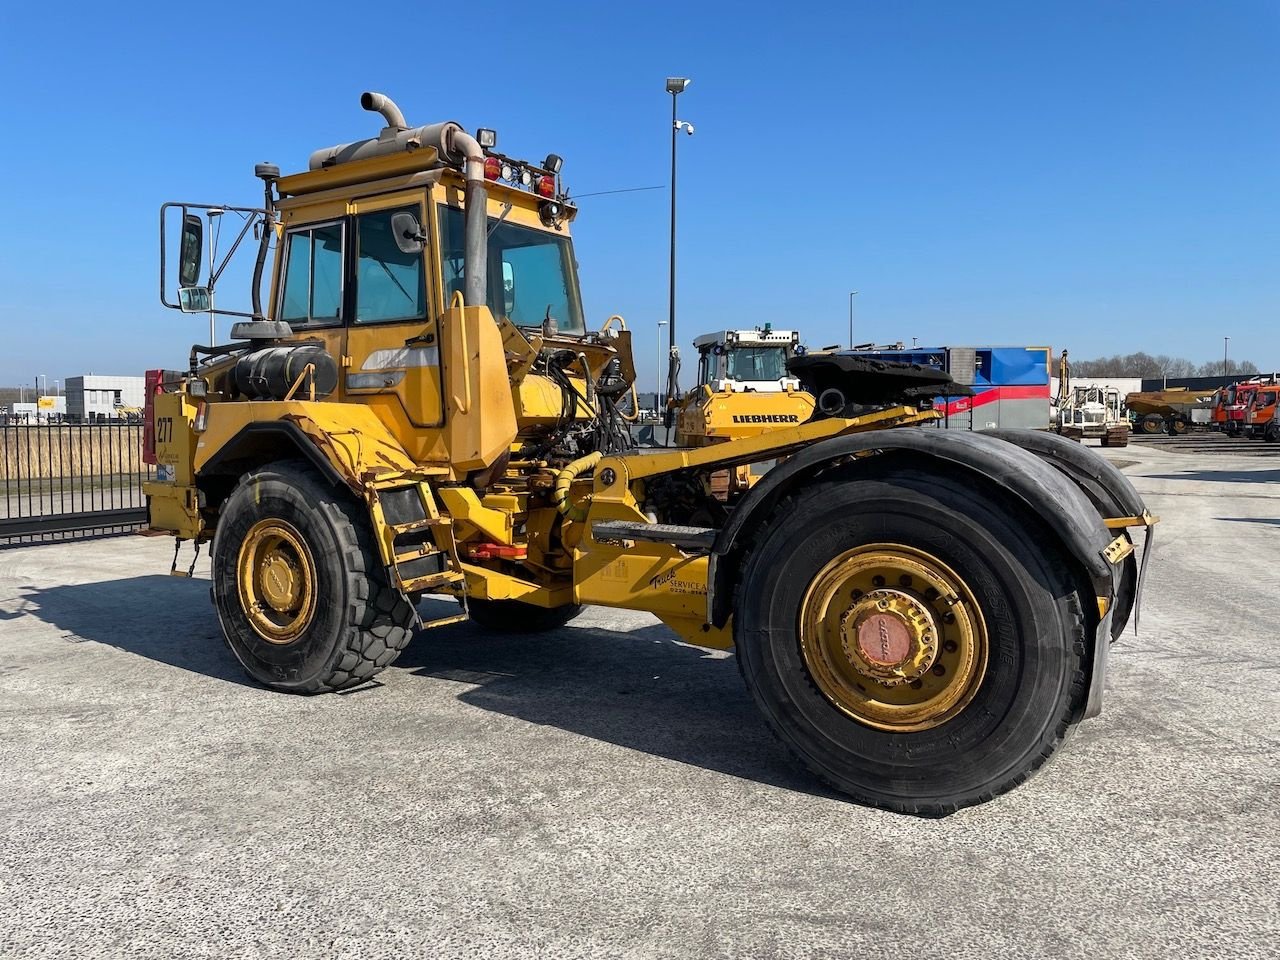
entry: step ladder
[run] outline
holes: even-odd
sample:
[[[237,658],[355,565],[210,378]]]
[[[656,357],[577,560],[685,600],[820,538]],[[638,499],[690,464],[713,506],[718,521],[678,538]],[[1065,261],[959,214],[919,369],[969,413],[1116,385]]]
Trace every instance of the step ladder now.
[[[423,593],[445,587],[463,586],[462,613],[429,621],[418,618],[419,627],[432,628],[469,620],[465,591],[465,578],[459,559],[454,551],[441,549],[436,545],[435,530],[451,525],[451,520],[438,514],[433,497],[423,481],[406,482],[399,480],[384,485],[378,484],[370,488],[372,499],[390,535],[390,543],[384,545],[390,558],[388,569],[396,586],[406,594]]]

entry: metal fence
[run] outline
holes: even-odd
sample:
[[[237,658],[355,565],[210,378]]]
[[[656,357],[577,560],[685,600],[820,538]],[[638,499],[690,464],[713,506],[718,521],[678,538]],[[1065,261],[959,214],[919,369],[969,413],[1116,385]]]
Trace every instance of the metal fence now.
[[[141,484],[152,476],[153,468],[141,461],[142,424],[116,422],[95,424],[27,425],[0,425],[0,547],[132,530],[146,523],[146,506]]]

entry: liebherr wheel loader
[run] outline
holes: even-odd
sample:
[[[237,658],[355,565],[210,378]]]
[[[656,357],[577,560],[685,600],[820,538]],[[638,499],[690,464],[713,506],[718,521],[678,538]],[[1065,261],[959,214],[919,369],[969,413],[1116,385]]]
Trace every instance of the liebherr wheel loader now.
[[[193,347],[186,370],[158,376],[148,402],[147,456],[158,466],[148,492],[151,527],[197,546],[212,542],[212,594],[228,647],[255,680],[282,691],[317,693],[360,685],[389,665],[417,630],[469,617],[488,630],[529,631],[567,625],[586,603],[650,611],[686,643],[735,650],[742,675],[767,723],[815,775],[859,801],[901,811],[942,814],[1019,785],[1054,752],[1072,725],[1100,710],[1109,645],[1138,603],[1133,534],[1154,522],[1130,484],[1104,460],[1059,437],[1025,433],[971,434],[909,427],[932,414],[904,392],[748,437],[696,448],[634,451],[618,406],[635,377],[629,333],[618,320],[590,330],[582,309],[569,229],[577,210],[562,188],[558,156],[533,164],[498,153],[493,131],[467,132],[455,122],[411,127],[388,97],[366,92],[361,105],[385,118],[378,135],[314,152],[305,171],[285,176],[262,163],[263,206],[216,208],[259,236],[249,310],[238,313],[230,345]],[[191,313],[211,309],[220,266],[204,277],[204,204],[162,206],[161,301]],[[777,457],[781,464],[728,502],[711,495],[714,472]],[[457,597],[458,615],[423,624],[416,603],[426,593]]]

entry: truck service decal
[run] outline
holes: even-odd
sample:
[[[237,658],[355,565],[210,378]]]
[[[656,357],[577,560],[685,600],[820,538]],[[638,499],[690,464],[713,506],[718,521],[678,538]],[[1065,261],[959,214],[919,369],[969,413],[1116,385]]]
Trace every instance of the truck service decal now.
[[[673,569],[653,577],[648,581],[652,590],[667,589],[672,593],[681,594],[706,594],[706,584],[696,581],[679,579],[677,570]]]

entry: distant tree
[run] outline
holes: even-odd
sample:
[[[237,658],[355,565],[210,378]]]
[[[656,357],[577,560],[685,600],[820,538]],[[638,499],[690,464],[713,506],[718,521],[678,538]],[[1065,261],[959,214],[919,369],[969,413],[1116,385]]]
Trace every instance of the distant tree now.
[[[1166,378],[1171,379],[1197,376],[1214,377],[1227,375],[1244,377],[1259,375],[1259,369],[1251,360],[1228,360],[1224,368],[1223,360],[1214,360],[1198,365],[1184,358],[1165,355],[1151,355],[1141,351],[1125,355],[1117,355],[1089,360],[1071,360],[1071,374],[1073,378],[1138,378],[1151,379]]]
[[[1151,378],[1189,376],[1194,374],[1196,367],[1188,360],[1161,355],[1156,357],[1141,351],[1126,355],[1117,355],[1091,360],[1072,361],[1072,375],[1077,378]]]

